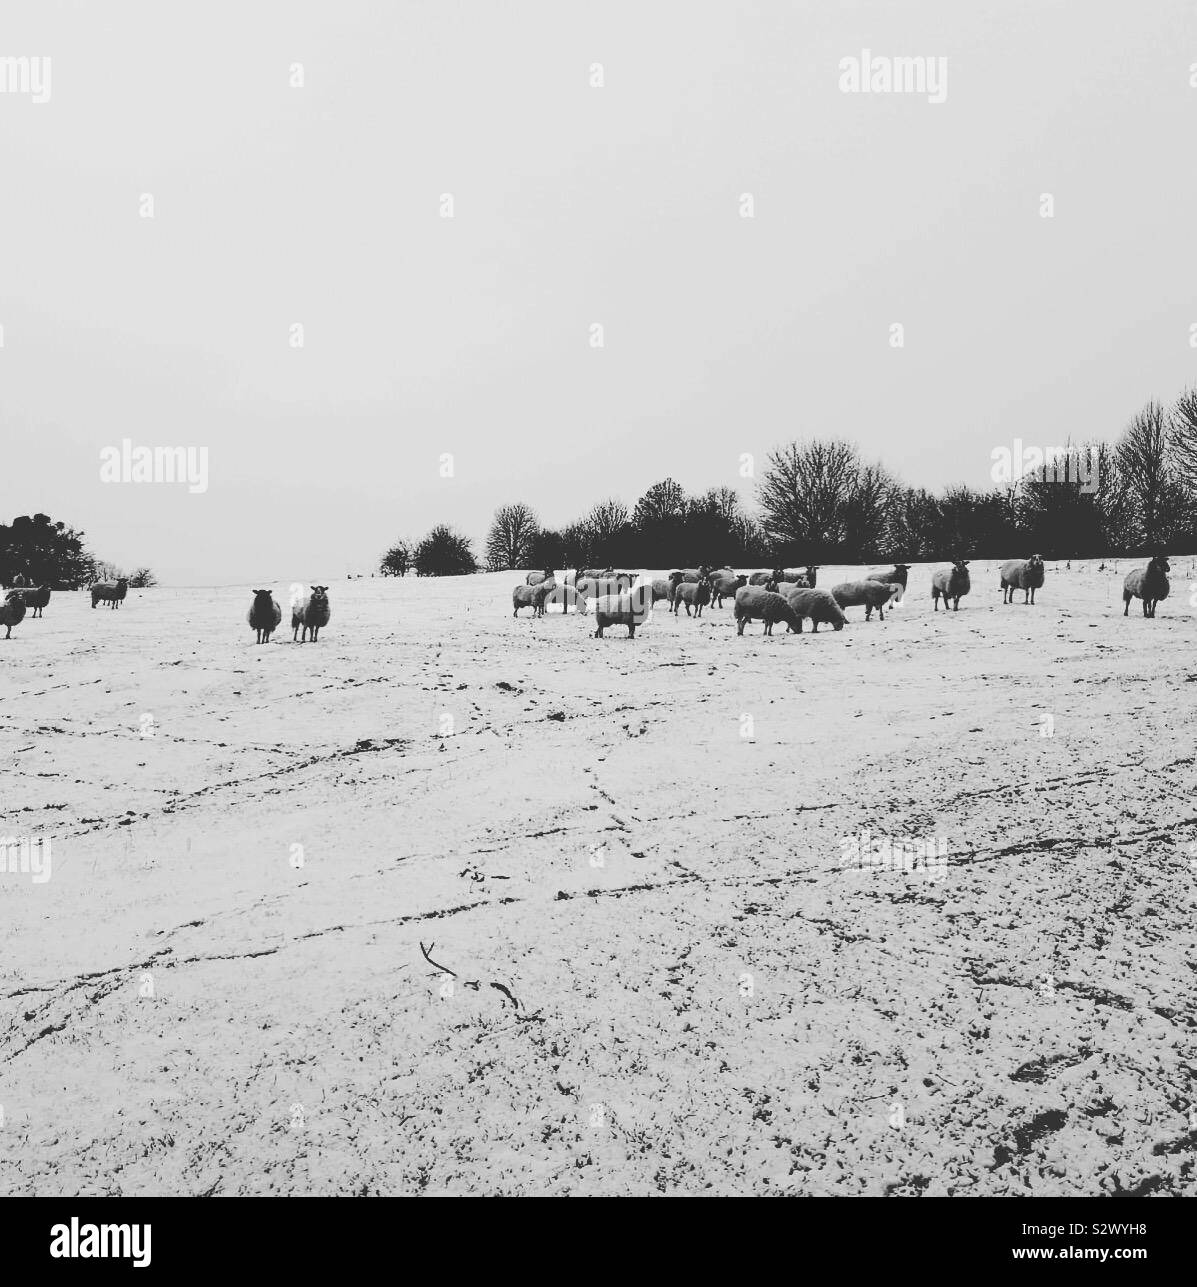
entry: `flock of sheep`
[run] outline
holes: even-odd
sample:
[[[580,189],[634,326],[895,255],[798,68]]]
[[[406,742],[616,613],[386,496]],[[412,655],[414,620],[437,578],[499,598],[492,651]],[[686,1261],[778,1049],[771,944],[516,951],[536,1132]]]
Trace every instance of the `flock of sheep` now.
[[[845,608],[864,607],[867,622],[875,609],[883,622],[886,607],[903,599],[911,564],[900,563],[824,590],[816,587],[818,565],[808,565],[804,571],[781,569],[741,576],[729,568],[692,567],[637,585],[638,574],[590,568],[564,574],[560,585],[553,570],[532,573],[512,591],[513,617],[524,607],[543,617],[547,601],[559,602],[567,614],[571,603],[583,614],[593,602],[599,638],[607,626],[626,625],[632,639],[656,602],[665,601],[676,616],[683,607],[687,616],[700,617],[707,604],[722,608],[726,599],[733,599],[738,635],[753,619],[762,621],[767,636],[778,622],[785,622],[790,632],[802,633],[804,620],[841,630],[846,623]],[[1123,585],[1124,617],[1135,597],[1141,600],[1144,617],[1155,618],[1157,604],[1170,595],[1169,562],[1163,554],[1154,556],[1146,567],[1128,572]],[[327,586],[314,585],[306,596],[297,597],[290,611],[294,642],[314,641],[331,616]],[[0,623],[6,627],[5,640],[31,609],[33,617],[41,616],[50,599],[50,586],[25,586],[19,576],[0,604]],[[1011,560],[1000,566],[1000,582],[1004,603],[1012,603],[1015,590],[1024,591],[1024,603],[1035,604],[1035,592],[1045,584],[1043,557],[1036,554],[1025,560]],[[971,588],[968,561],[961,559],[932,573],[931,592],[935,611],[941,600],[955,612]],[[270,590],[256,590],[246,619],[260,645],[281,625],[282,611]],[[92,584],[89,590],[93,609],[102,602],[119,609],[127,594],[128,580]]]
[[[626,625],[631,639],[657,601],[667,601],[674,616],[684,607],[687,616],[700,617],[707,604],[722,607],[725,599],[732,598],[739,635],[750,621],[761,620],[768,636],[778,622],[785,622],[790,632],[802,633],[804,620],[810,620],[815,633],[821,623],[840,631],[847,622],[845,608],[864,607],[867,622],[875,609],[883,622],[885,609],[904,597],[911,564],[898,563],[887,569],[871,572],[861,579],[837,584],[828,590],[816,587],[818,565],[809,565],[804,571],[781,569],[742,576],[729,567],[712,569],[705,565],[672,572],[667,579],[656,579],[637,585],[637,574],[590,568],[564,574],[560,585],[552,568],[532,573],[512,591],[513,617],[527,606],[534,616],[544,616],[547,602],[560,602],[567,613],[571,602],[582,614],[593,601],[598,638],[609,625]],[[1127,574],[1123,586],[1124,616],[1133,598],[1142,600],[1144,617],[1154,617],[1157,602],[1168,597],[1170,564],[1164,555],[1156,555],[1146,567]],[[1043,558],[1037,553],[1024,560],[1009,560],[999,568],[1003,603],[1012,603],[1015,590],[1023,590],[1025,604],[1035,604],[1035,591],[1044,585],[1045,571]],[[969,560],[959,559],[932,573],[931,594],[935,612],[942,598],[946,610],[959,611],[960,600],[971,591]]]

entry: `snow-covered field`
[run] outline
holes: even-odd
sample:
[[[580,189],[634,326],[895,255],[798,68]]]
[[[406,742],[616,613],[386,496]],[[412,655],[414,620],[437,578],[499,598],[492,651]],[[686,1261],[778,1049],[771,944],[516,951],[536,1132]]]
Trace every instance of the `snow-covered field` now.
[[[1173,594],[1154,621],[1122,616],[1121,573],[1051,567],[1037,607],[1002,606],[994,564],[973,563],[973,590],[957,614],[931,613],[929,569],[916,566],[903,608],[866,625],[858,608],[843,633],[736,637],[730,605],[690,621],[659,608],[633,642],[618,627],[596,641],[591,618],[511,619],[511,576],[331,583],[332,620],[316,645],[256,644],[244,621],[251,589],[131,591],[122,610],[91,609],[86,594],[60,594],[1,645],[5,774],[2,833],[51,858],[49,880],[21,870],[16,848],[1,876],[5,948],[0,963],[0,1193],[620,1193],[1007,1194],[1192,1193],[1196,1187],[1194,882],[1197,863],[1197,610],[1190,606],[1190,559],[1173,560]],[[856,570],[823,568],[821,586]]]

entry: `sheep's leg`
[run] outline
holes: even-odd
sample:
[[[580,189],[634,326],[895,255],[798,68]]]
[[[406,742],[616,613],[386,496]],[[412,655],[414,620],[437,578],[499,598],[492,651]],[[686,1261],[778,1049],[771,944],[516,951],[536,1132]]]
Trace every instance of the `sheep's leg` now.
[[[884,608],[879,606],[878,610],[879,614],[879,619],[882,623],[884,620]]]
[[[1129,607],[1130,599],[1125,597],[1124,598],[1124,617],[1129,615]]]
[[[630,621],[628,626],[629,632],[629,639],[634,639],[635,635],[635,623]]]

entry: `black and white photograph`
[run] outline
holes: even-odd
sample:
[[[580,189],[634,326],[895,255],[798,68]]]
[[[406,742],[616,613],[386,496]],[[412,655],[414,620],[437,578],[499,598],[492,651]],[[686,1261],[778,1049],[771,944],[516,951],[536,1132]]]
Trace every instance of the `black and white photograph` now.
[[[5,0],[0,31],[0,730],[0,1196],[31,1199],[20,1222],[35,1262],[104,1259],[167,1269],[204,1262],[203,1240],[154,1255],[145,1200],[182,1199],[171,1219],[221,1222],[241,1199],[316,1198],[351,1220],[365,1198],[789,1198],[805,1240],[867,1208],[992,1222],[980,1261],[1147,1259],[1158,1199],[1197,1196],[1197,14],[1192,0],[470,0]]]

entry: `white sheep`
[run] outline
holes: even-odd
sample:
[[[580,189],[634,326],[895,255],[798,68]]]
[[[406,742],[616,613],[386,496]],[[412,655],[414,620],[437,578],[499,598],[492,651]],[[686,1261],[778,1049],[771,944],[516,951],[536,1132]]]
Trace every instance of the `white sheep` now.
[[[1171,565],[1166,557],[1161,554],[1152,558],[1147,567],[1129,572],[1124,581],[1124,616],[1128,616],[1131,599],[1137,597],[1143,601],[1143,617],[1155,618],[1158,601],[1168,598],[1170,591],[1169,573]]]
[[[789,592],[785,597],[798,618],[797,632],[802,634],[802,619],[809,618],[812,622],[813,632],[817,633],[820,624],[830,624],[838,633],[847,623],[847,617],[831,592],[825,589],[805,588],[798,588]]]
[[[841,609],[852,606],[864,606],[866,610],[865,621],[870,620],[873,609],[878,609],[880,621],[884,621],[884,608],[903,593],[899,583],[885,583],[867,579],[862,581],[844,582],[832,587],[831,594]]]
[[[595,600],[596,629],[594,633],[595,637],[602,638],[605,627],[620,624],[628,626],[628,638],[634,638],[637,625],[644,625],[652,612],[652,586],[645,584],[622,594],[601,596]]]
[[[787,599],[781,595],[758,586],[745,586],[736,589],[734,613],[737,624],[737,634],[743,636],[745,626],[750,620],[759,619],[764,622],[764,634],[771,636],[775,622],[785,620],[791,632],[801,633],[801,621]]]
[[[312,643],[317,641],[317,633],[320,628],[327,625],[331,615],[326,586],[313,585],[310,594],[299,599],[292,607],[293,641],[306,642],[310,631]],[[302,626],[303,637],[299,640],[299,631]]]
[[[684,605],[688,616],[692,615],[691,608],[695,617],[701,617],[703,607],[711,602],[711,588],[709,582],[703,580],[694,582],[682,582],[676,584],[673,599],[673,612],[676,616],[679,608]]]
[[[1035,590],[1043,586],[1045,578],[1044,562],[1040,555],[1034,554],[1027,560],[1011,560],[1002,564],[1000,571],[1000,587],[1003,592],[1003,603],[1013,603],[1014,590],[1021,587],[1024,591],[1024,603],[1035,604]]]
[[[970,576],[967,569],[969,560],[955,560],[951,568],[942,568],[935,571],[932,577],[932,593],[934,608],[938,611],[939,598],[943,598],[946,611],[949,601],[953,601],[953,610],[958,611],[960,598],[968,594],[971,588]]]

